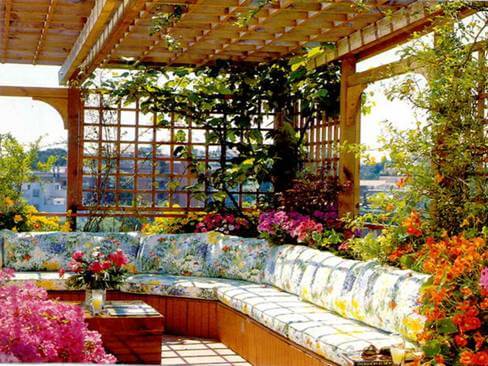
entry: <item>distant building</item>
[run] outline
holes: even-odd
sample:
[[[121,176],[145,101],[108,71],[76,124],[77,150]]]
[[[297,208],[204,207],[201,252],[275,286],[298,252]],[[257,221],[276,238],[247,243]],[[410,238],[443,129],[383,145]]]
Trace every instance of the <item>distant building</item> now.
[[[37,208],[38,211],[43,212],[65,212],[66,208],[67,186],[66,167],[54,167],[52,171],[48,172],[39,171],[35,171],[34,174],[38,179],[34,182],[24,183],[22,186],[22,193],[27,202]]]
[[[368,210],[369,208],[368,201],[369,197],[378,193],[384,192],[388,192],[399,189],[397,185],[398,181],[403,177],[400,176],[381,176],[377,179],[372,180],[362,179],[360,181],[360,202],[361,210]]]

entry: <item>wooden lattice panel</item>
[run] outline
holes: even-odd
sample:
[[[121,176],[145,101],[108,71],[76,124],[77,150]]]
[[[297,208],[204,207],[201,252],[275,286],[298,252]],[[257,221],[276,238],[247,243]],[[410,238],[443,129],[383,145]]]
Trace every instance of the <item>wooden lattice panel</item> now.
[[[138,103],[128,106],[108,106],[105,98],[97,94],[90,94],[85,98],[81,142],[83,147],[82,182],[82,198],[81,211],[95,211],[116,213],[135,212],[140,215],[147,215],[164,212],[198,211],[204,207],[205,202],[196,200],[186,187],[195,183],[195,179],[188,170],[188,161],[174,156],[173,152],[179,145],[191,148],[198,161],[205,162],[207,170],[218,165],[220,160],[220,145],[206,143],[206,130],[180,119],[173,113],[157,116],[153,114],[144,114],[140,109]],[[231,189],[242,208],[254,204],[262,195],[269,194],[270,185],[257,186],[245,184]],[[274,115],[262,113],[256,120],[255,128],[260,130],[263,136],[273,128]],[[228,160],[236,156],[233,151],[227,151]],[[156,121],[168,121],[162,125]],[[242,129],[235,134],[242,134]]]
[[[171,215],[200,210],[209,202],[199,201],[186,187],[195,184],[195,178],[188,170],[188,161],[174,156],[175,147],[183,146],[191,148],[197,160],[204,163],[208,170],[219,165],[221,154],[221,145],[207,143],[205,129],[180,119],[173,113],[158,116],[154,114],[145,114],[141,111],[137,102],[130,106],[112,105],[105,96],[97,94],[86,94],[83,103],[83,117],[80,140],[83,152],[80,174],[82,178],[80,182],[81,202],[78,207],[78,212],[86,212],[107,215],[137,214],[143,216],[166,214]],[[336,148],[339,138],[339,125],[338,121],[323,114],[307,124],[297,112],[296,119],[296,127],[308,129],[304,139],[307,151],[307,165],[322,169],[330,175],[337,175],[338,165],[338,154]],[[271,184],[258,185],[249,183],[233,187],[231,191],[239,205],[244,208],[249,207],[271,192]],[[274,113],[264,112],[265,108],[260,108],[252,128],[257,129],[265,136],[274,128],[275,118]],[[227,160],[237,156],[235,152],[227,151]],[[244,131],[235,129],[234,133],[242,138]],[[211,188],[206,187],[200,192],[208,195]],[[228,118],[223,115],[215,114],[215,117]],[[265,143],[272,143],[269,139],[265,139]]]

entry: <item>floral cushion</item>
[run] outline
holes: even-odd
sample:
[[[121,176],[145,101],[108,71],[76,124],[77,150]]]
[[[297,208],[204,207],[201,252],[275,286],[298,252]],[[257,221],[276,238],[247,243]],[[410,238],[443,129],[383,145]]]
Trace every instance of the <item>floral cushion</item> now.
[[[343,357],[344,353],[357,353],[372,344],[379,348],[391,345],[400,340],[388,333],[354,320],[344,318],[332,312],[303,301],[297,296],[284,292],[272,287],[254,284],[243,284],[221,287],[216,289],[218,299],[225,304],[249,316],[261,324],[320,355],[341,365],[346,365]]]
[[[7,281],[8,284],[20,285],[27,282],[32,282],[37,286],[45,289],[49,291],[59,291],[70,290],[66,284],[66,279],[69,278],[70,274],[66,273],[64,277],[61,279],[58,272],[16,272],[14,276],[11,280]]]
[[[312,250],[317,253],[310,260],[304,272],[300,286],[300,297],[304,300],[337,313],[344,317],[361,321],[372,326],[391,332],[402,334],[413,341],[423,328],[424,320],[416,311],[419,304],[420,287],[429,277],[409,271],[404,271],[379,265],[376,261],[363,262],[341,258],[326,252]]]
[[[284,245],[274,247],[267,258],[264,277],[264,283],[269,284],[293,294],[298,295],[300,291],[300,286],[304,273],[308,266],[308,264],[319,251],[311,249],[305,246],[297,245]]]
[[[259,283],[263,281],[265,262],[271,246],[266,240],[254,238],[244,238],[225,235],[215,232],[208,233],[208,241],[209,245],[206,260],[206,276],[224,278],[243,280]]]
[[[138,259],[138,268],[140,273],[154,273],[178,275],[193,276],[205,276],[205,259],[207,251],[207,233],[193,233],[191,234],[171,234],[151,235],[142,237],[141,243],[142,247]]]
[[[231,280],[199,277],[179,276],[152,274],[139,274],[127,278],[121,286],[121,291],[131,293],[167,296],[173,296],[213,300],[217,299],[215,292],[216,288],[224,287],[237,284],[240,282]]]
[[[14,233],[4,234],[3,246],[4,244],[5,267],[13,268],[18,271],[56,271],[66,266],[70,259],[73,252],[77,250],[88,250],[93,247],[98,246],[107,246],[114,249],[119,246],[127,255],[130,262],[134,263],[139,246],[139,237],[137,233],[96,233],[74,232],[52,232]]]
[[[400,342],[402,338],[353,320],[344,318],[332,312],[321,310],[315,316],[312,312],[306,316],[312,319],[308,321],[291,321],[288,327],[288,338],[294,342],[340,365],[350,365],[344,359],[344,354],[356,354],[362,351],[368,346],[373,345],[377,348],[389,347]]]

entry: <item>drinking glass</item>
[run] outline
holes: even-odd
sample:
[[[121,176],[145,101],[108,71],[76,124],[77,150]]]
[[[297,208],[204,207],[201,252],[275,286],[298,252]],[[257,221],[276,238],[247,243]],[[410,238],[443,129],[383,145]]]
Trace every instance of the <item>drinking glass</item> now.
[[[405,343],[403,339],[404,338],[400,338],[400,341],[395,344],[391,346],[390,351],[392,359],[393,365],[396,366],[404,366],[404,364],[406,356],[406,352]]]

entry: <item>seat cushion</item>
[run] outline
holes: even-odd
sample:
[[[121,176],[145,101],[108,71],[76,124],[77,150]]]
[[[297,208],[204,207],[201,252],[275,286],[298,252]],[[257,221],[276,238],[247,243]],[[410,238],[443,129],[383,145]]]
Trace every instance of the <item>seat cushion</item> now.
[[[371,344],[378,348],[385,347],[396,343],[400,340],[388,333],[354,320],[344,318],[337,314],[301,300],[298,296],[290,294],[269,286],[253,284],[240,284],[215,289],[219,300],[225,304],[249,316],[261,324],[308,349],[324,357],[341,365],[346,365],[342,354],[354,354],[363,350]]]
[[[245,238],[220,234],[215,232],[208,233],[208,241],[209,245],[206,260],[206,276],[242,280],[259,283],[263,282],[265,262],[271,246],[266,240],[255,238]]]
[[[341,258],[326,252],[317,251],[316,255],[308,261],[300,286],[300,297],[305,300],[328,310],[334,311],[344,317],[360,321],[380,329],[395,333],[399,333],[412,340],[424,329],[424,318],[418,313],[419,299],[422,284],[427,280],[428,276],[410,271],[399,270],[391,267],[383,266],[374,261],[365,262]]]
[[[299,245],[280,245],[272,248],[266,262],[264,278],[264,283],[271,285],[290,293],[298,295],[300,291],[300,285],[303,275],[308,263],[314,256],[318,252],[305,246]]]
[[[66,279],[69,278],[70,274],[66,273],[64,277],[61,279],[58,272],[15,272],[14,276],[11,280],[7,281],[8,284],[21,285],[27,282],[32,282],[37,286],[45,289],[49,291],[60,291],[69,290],[66,284]]]
[[[27,233],[3,232],[4,260],[4,266],[19,271],[55,271],[66,267],[71,258],[72,253],[78,250],[86,250],[98,246],[112,250],[120,247],[126,254],[130,263],[134,263],[136,258],[139,246],[139,234],[135,233],[97,233],[75,232],[37,232]]]
[[[131,293],[182,297],[203,299],[212,300],[217,300],[215,289],[233,285],[239,285],[240,281],[213,278],[182,276],[178,276],[157,274],[139,274],[128,277],[121,286],[121,291]]]
[[[163,234],[143,236],[141,240],[141,249],[137,260],[138,266],[139,273],[153,273],[192,276],[205,276],[205,259],[207,251],[207,233],[192,233],[190,234]]]

